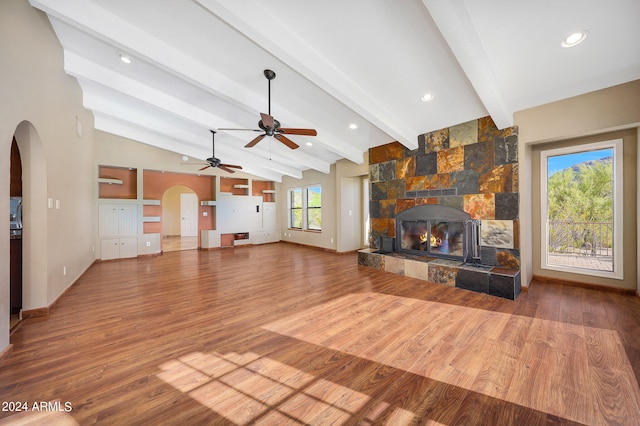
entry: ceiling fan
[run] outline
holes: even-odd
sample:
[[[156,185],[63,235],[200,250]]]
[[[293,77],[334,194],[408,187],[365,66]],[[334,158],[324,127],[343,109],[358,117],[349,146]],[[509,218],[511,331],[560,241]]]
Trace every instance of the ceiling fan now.
[[[268,114],[260,113],[261,119],[258,123],[259,129],[244,129],[226,128],[217,130],[235,131],[235,130],[260,132],[264,131],[264,134],[257,136],[244,147],[249,148],[254,146],[266,136],[272,136],[279,141],[291,149],[299,148],[299,146],[284,135],[293,135],[316,136],[318,132],[314,129],[286,128],[280,128],[280,122],[271,116],[271,93],[270,86],[271,82],[276,76],[274,71],[267,69],[264,74],[268,81]]]
[[[225,164],[222,163],[221,160],[215,157],[215,137],[216,131],[210,130],[212,134],[212,157],[206,159],[207,164],[203,167],[198,170],[200,171],[204,170],[210,167],[214,168],[216,167],[221,169],[229,173],[235,173],[235,170],[232,170],[233,168],[238,169],[242,169],[242,167],[237,165]],[[185,164],[191,164],[190,162]]]

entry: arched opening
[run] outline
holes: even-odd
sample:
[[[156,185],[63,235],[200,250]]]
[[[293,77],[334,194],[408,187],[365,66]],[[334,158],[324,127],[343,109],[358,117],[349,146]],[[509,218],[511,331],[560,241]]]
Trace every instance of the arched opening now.
[[[21,237],[22,249],[22,312],[48,305],[47,273],[48,269],[48,250],[47,203],[41,201],[47,199],[47,167],[40,137],[34,126],[29,121],[23,121],[17,126],[14,137],[21,161],[22,191],[22,233]]]
[[[198,195],[190,188],[183,185],[174,185],[165,190],[162,197],[162,216],[163,252],[196,249],[198,248]]]
[[[12,141],[10,163],[10,262],[10,330],[13,330],[19,323],[21,319],[22,299],[22,260],[23,256],[22,249],[22,198],[23,194],[22,181],[22,163],[18,146],[14,137]]]

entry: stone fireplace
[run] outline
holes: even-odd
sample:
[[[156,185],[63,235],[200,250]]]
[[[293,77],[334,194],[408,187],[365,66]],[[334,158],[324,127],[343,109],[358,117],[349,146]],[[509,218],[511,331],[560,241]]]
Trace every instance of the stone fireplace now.
[[[369,152],[370,186],[370,247],[359,252],[359,264],[441,284],[473,290],[511,299],[515,299],[520,292],[518,220],[518,187],[517,128],[497,129],[490,116],[455,126],[420,135],[418,149],[410,151],[397,142],[373,148]]]

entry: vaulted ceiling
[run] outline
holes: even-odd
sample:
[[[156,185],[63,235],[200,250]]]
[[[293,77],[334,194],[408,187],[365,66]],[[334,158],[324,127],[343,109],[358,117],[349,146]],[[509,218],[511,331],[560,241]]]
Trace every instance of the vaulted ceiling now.
[[[314,169],[328,174],[330,165],[342,157],[361,164],[368,148],[397,140],[408,148],[417,148],[417,135],[489,115],[500,128],[513,125],[513,112],[640,78],[640,2],[636,0],[550,0],[528,1],[498,0],[328,0],[311,2],[297,0],[29,0],[33,6],[46,12],[64,49],[64,71],[77,78],[82,89],[84,106],[93,112],[97,129],[175,152],[177,164],[183,155],[203,160],[211,156],[211,129],[230,128],[257,129],[261,113],[268,113],[268,82],[262,71],[269,68],[277,74],[271,85],[271,114],[285,127],[317,129],[317,136],[288,136],[301,147],[293,151],[270,136],[251,148],[244,148],[259,132],[219,131],[216,135],[216,156],[226,163],[242,165],[244,172],[281,182],[282,176],[301,177],[304,170]],[[586,29],[588,38],[573,48],[563,48],[560,43],[571,33]],[[131,57],[131,64],[122,63],[120,55]],[[434,97],[429,102],[420,99],[428,92]],[[195,171],[194,166],[184,164],[185,172]]]

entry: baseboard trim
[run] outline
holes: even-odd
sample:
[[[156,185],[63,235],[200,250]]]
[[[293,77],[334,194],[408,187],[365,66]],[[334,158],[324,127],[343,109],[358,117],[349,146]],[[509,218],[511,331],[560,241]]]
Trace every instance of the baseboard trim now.
[[[0,364],[1,364],[8,358],[12,355],[13,351],[13,344],[9,344],[1,353],[0,351]]]
[[[22,310],[21,313],[22,319],[42,317],[48,316],[50,312],[55,306],[62,296],[74,286],[77,282],[91,266],[99,261],[99,259],[95,259],[92,263],[87,266],[84,271],[77,276],[75,280],[60,293],[49,305],[45,307],[26,310]]]
[[[38,308],[26,310],[22,310],[21,314],[23,319],[42,317],[47,316],[49,313],[49,307],[45,307],[41,308]]]
[[[533,275],[532,284],[536,281],[543,282],[549,284],[564,285],[583,288],[598,290],[627,295],[633,295],[640,296],[636,290],[632,289],[626,289],[607,286],[582,282],[556,278]]]
[[[338,252],[334,249],[332,249],[316,246],[310,245],[294,242],[283,240],[279,241],[283,243],[284,243],[303,247],[316,249],[318,250],[336,254]]]

